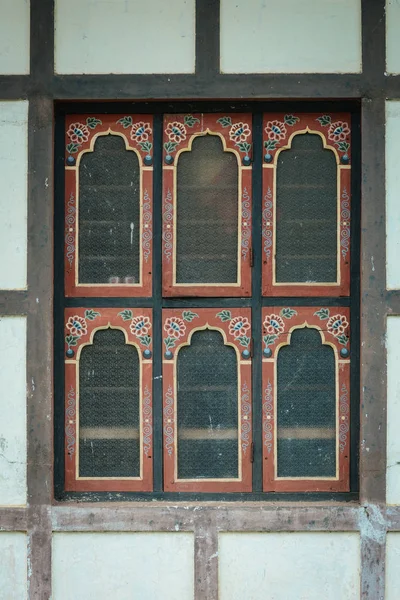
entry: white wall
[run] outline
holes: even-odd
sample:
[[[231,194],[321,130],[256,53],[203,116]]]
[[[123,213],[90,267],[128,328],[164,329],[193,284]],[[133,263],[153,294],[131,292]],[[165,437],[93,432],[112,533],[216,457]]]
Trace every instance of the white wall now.
[[[400,288],[400,263],[398,259],[400,252],[400,171],[399,167],[400,161],[400,101],[390,101],[386,103],[386,237],[387,289]]]
[[[194,600],[194,539],[192,533],[56,533],[53,537],[53,600],[134,600]]]
[[[387,482],[387,504],[400,504],[400,437],[399,433],[400,423],[400,317],[388,317],[387,322]]]
[[[25,74],[29,73],[29,56],[30,34],[30,4],[29,0],[0,0],[0,74]]]
[[[399,600],[400,592],[400,533],[391,532],[387,534],[386,559],[386,587],[385,600]]]
[[[27,537],[24,533],[16,532],[0,532],[0,600],[24,600],[27,596]]]
[[[56,72],[65,74],[80,73],[176,73],[194,73],[195,49],[195,0],[114,0],[110,2],[99,0],[55,0],[55,64]]]
[[[386,66],[388,73],[400,73],[400,4],[399,0],[387,0],[386,3]]]
[[[26,381],[26,317],[0,317],[0,415],[0,505],[21,505],[26,504]]]
[[[226,73],[309,72],[359,72],[361,68],[361,0],[234,0],[221,0],[221,71]]]
[[[27,132],[28,101],[6,101],[0,103],[0,258],[0,289],[20,289],[26,287],[27,267]]]
[[[360,600],[360,542],[358,533],[303,533],[224,533],[219,535],[219,600]]]

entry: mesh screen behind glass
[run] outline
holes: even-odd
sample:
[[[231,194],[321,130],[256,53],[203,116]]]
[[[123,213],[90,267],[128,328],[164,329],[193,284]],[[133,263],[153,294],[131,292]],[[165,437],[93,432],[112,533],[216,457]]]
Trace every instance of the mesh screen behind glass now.
[[[109,135],[100,137],[96,140],[94,152],[83,154],[79,170],[79,283],[101,284],[106,283],[139,283],[140,201],[139,166],[136,154],[125,149],[125,143],[121,137]]]
[[[277,168],[276,197],[276,282],[335,282],[337,278],[337,168],[335,156],[332,151],[323,149],[321,137],[309,133],[294,136],[292,143],[292,148],[280,153]]]
[[[334,477],[336,473],[336,407],[335,362],[333,348],[322,344],[320,333],[314,329],[305,328],[294,330],[291,336],[290,345],[282,347],[278,352],[277,373],[277,427],[278,477]]]
[[[230,152],[224,152],[221,140],[216,136],[207,135],[194,139],[191,152],[185,152],[180,155],[177,168],[177,228],[176,279],[177,283],[237,283],[238,257],[238,168],[236,156]]]
[[[139,402],[139,357],[135,347],[125,344],[125,336],[121,330],[108,329],[96,331],[93,344],[84,347],[81,353],[79,371],[79,475],[85,477],[131,477],[140,475]]]
[[[177,362],[177,385],[178,389],[177,406],[178,434],[178,478],[238,478],[238,409],[237,360],[235,351],[232,347],[224,345],[222,336],[218,331],[206,330],[193,333],[190,346],[184,347],[179,351]]]

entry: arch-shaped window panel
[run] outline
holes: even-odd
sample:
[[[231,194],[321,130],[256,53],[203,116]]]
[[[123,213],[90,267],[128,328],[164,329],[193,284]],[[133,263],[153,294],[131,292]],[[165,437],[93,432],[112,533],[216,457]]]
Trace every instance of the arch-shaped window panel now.
[[[290,344],[279,349],[277,364],[277,476],[294,478],[323,477],[336,477],[336,372],[334,352],[332,347],[322,344],[321,335],[317,329],[303,328],[294,330],[290,337]]]
[[[92,308],[66,308],[65,313],[65,486],[67,491],[151,491],[153,486],[152,475],[152,426],[152,309]]]
[[[350,292],[351,172],[351,123],[349,114],[320,114],[316,113],[282,114],[266,113],[263,119],[263,209],[262,213],[263,259],[263,295],[285,297],[298,296],[348,296]]]
[[[263,491],[305,491],[349,491],[350,420],[350,342],[349,309],[344,307],[285,307],[263,308],[263,467]]]
[[[251,459],[252,452],[251,355],[251,311],[247,308],[235,309],[198,308],[191,310],[163,309],[164,354],[163,372],[164,476],[164,491],[221,492],[251,491],[252,470]]]
[[[140,363],[137,349],[132,345],[126,345],[123,331],[113,329],[107,329],[96,331],[92,344],[82,348],[79,366],[79,477],[140,477]]]
[[[238,478],[238,395],[237,356],[234,348],[225,345],[221,332],[203,329],[194,333],[189,345],[180,349],[177,361],[177,426],[178,448],[178,479],[220,478]]]
[[[152,167],[153,158],[152,117],[140,115],[71,115],[66,118],[65,193],[65,237],[64,241],[65,291],[67,296],[91,297],[110,296],[151,296],[152,254]]]
[[[189,115],[164,115],[163,187],[163,295],[168,296],[247,296],[251,295],[252,215],[252,120],[249,114],[201,114]]]
[[[275,266],[277,283],[334,283],[337,279],[337,168],[335,155],[332,150],[324,149],[320,135],[306,133],[294,136],[290,149],[282,151],[278,158],[276,180],[276,243]]]
[[[239,235],[238,202],[238,167],[236,154],[224,151],[222,141],[218,136],[207,135],[194,138],[191,151],[180,154],[177,166],[177,206],[176,229],[176,283],[187,283],[211,284],[238,283],[238,239]]]
[[[97,138],[93,152],[84,154],[80,162],[79,172],[78,279],[79,284],[107,284],[121,282],[140,283],[140,172],[138,158],[134,152],[126,150],[124,140],[119,136],[110,135]]]

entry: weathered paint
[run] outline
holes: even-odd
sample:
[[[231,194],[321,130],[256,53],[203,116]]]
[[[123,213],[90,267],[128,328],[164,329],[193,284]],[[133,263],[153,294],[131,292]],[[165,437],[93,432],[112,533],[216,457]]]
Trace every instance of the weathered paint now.
[[[26,287],[27,243],[27,135],[28,101],[7,102],[0,102],[0,256],[4,258],[0,263],[0,289],[20,289]],[[0,46],[1,44],[1,30],[0,32]]]
[[[400,24],[400,4],[398,0],[386,0],[386,50],[387,54],[386,61],[386,68],[388,73],[400,73],[400,40],[399,36]]]
[[[387,536],[386,570],[386,591],[385,600],[398,600],[400,591],[400,533],[389,533]]]
[[[86,599],[107,600],[112,597],[122,600],[129,600],[134,597],[139,599],[192,600],[194,593],[194,543],[193,534],[187,533],[56,533],[53,537],[53,596],[58,600],[82,600]]]
[[[357,533],[301,533],[225,533],[219,535],[219,600],[259,600],[264,597],[276,600],[319,600],[323,598],[327,600],[357,600],[360,596],[360,539]]]
[[[26,534],[19,532],[0,532],[0,598],[7,600],[24,600],[27,596],[27,588],[26,584],[27,574],[27,538]]]
[[[24,505],[26,501],[26,394],[25,382],[26,362],[26,317],[0,317],[0,338],[2,342],[0,346],[0,414],[4,416],[0,420],[0,505]],[[33,380],[30,385],[36,386]]]
[[[0,0],[0,74],[25,74],[29,73],[29,66],[30,8],[30,4],[29,0]]]
[[[273,0],[221,0],[221,71],[225,73],[316,73],[344,73],[359,72],[361,68],[361,0],[319,0],[317,4],[312,0],[281,0],[277,2]]]
[[[387,390],[388,399],[387,412],[387,500],[388,504],[400,504],[400,438],[399,433],[400,415],[400,317],[394,316],[387,319],[387,363],[388,367]]]
[[[387,270],[387,289],[400,289],[400,264],[398,258],[400,250],[400,205],[399,201],[400,191],[400,172],[398,167],[400,158],[400,101],[388,101],[386,104],[386,248]]]
[[[195,0],[175,0],[169,3],[162,0],[154,0],[150,3],[143,0],[115,0],[111,2],[87,0],[55,0],[55,69],[57,73],[69,74],[76,73],[190,73],[194,72],[195,54]]]

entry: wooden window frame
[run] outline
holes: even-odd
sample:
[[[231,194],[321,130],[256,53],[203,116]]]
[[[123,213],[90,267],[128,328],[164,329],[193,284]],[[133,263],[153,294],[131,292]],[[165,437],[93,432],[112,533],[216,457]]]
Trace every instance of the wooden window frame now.
[[[111,491],[115,492],[136,491],[148,492],[153,490],[153,416],[152,393],[152,335],[148,335],[144,343],[135,325],[136,318],[140,316],[147,317],[151,330],[152,322],[152,309],[142,308],[133,310],[120,308],[65,308],[65,315],[65,490],[70,491]],[[140,369],[139,398],[140,450],[140,477],[79,477],[79,364],[82,348],[92,344],[96,331],[110,329],[123,331],[125,338],[125,343],[134,346],[138,353]]]
[[[351,145],[350,141],[351,117],[350,113],[298,113],[293,114],[281,113],[264,113],[263,118],[263,215],[262,219],[263,253],[262,294],[268,297],[331,297],[350,296],[350,237],[351,171]],[[330,283],[276,283],[276,207],[277,201],[276,188],[278,161],[280,153],[291,148],[293,137],[306,133],[316,134],[321,138],[324,149],[328,149],[334,153],[337,169],[337,281]],[[330,129],[340,122],[346,125],[345,133],[335,136]]]
[[[251,296],[252,216],[252,114],[230,113],[211,114],[195,113],[193,114],[164,115],[163,128],[163,240],[163,296],[168,297],[175,296],[226,297]],[[177,172],[180,154],[191,150],[193,142],[196,138],[207,134],[218,136],[221,140],[224,152],[231,152],[236,156],[238,168],[238,279],[236,283],[227,284],[219,283],[192,283],[185,284],[176,282],[177,194]],[[235,141],[235,133],[242,124],[248,125],[244,134]],[[176,131],[176,135],[171,131],[174,127]]]
[[[153,116],[144,114],[75,114],[67,116],[65,124],[65,243],[64,251],[65,293],[67,297],[131,297],[152,296],[152,246],[153,184]],[[123,139],[126,151],[134,152],[137,157],[140,171],[140,231],[139,242],[140,254],[139,261],[140,281],[136,283],[121,283],[85,284],[79,283],[79,169],[82,156],[86,153],[95,151],[95,143],[99,136],[117,135]],[[79,125],[81,136],[73,132],[73,125]],[[139,128],[144,125],[148,125],[144,134]]]
[[[350,418],[350,338],[349,334],[350,310],[346,307],[298,307],[277,307],[264,307],[262,312],[264,345],[262,370],[263,388],[263,407],[262,411],[263,427],[263,488],[265,492],[318,492],[322,491],[339,492],[349,492],[350,446],[349,440]],[[277,477],[277,372],[278,354],[281,347],[289,345],[292,331],[308,326],[319,331],[322,344],[330,346],[334,350],[335,362],[336,405],[336,477]],[[339,316],[343,319],[339,334],[335,334],[330,322]],[[269,336],[268,332],[273,329],[276,333]]]
[[[250,331],[251,325],[251,310],[247,308],[234,309],[230,308],[196,308],[189,311],[178,309],[163,309],[163,328],[165,351],[163,362],[163,425],[164,447],[164,491],[195,492],[250,492],[252,488],[252,367],[251,354],[251,337],[245,336],[248,340],[240,340],[230,325],[233,319],[244,319]],[[185,346],[189,346],[193,333],[207,329],[219,331],[223,336],[224,344],[234,348],[237,356],[238,374],[238,458],[239,462],[238,479],[179,479],[177,473],[178,438],[177,433],[177,361],[179,350]],[[171,317],[180,329],[172,340],[168,335]]]

